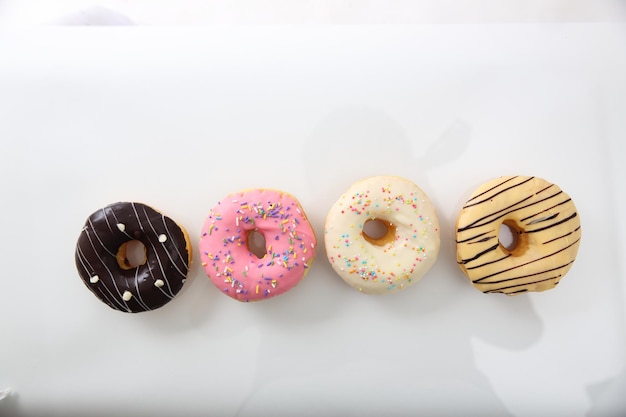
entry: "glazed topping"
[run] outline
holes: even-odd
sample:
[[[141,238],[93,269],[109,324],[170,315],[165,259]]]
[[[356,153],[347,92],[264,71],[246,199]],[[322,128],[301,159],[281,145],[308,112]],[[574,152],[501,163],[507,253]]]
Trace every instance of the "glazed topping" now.
[[[378,294],[396,291],[405,288],[422,277],[436,260],[439,248],[439,226],[435,211],[428,198],[418,186],[407,180],[397,177],[382,176],[365,179],[356,183],[333,205],[327,216],[325,230],[325,239],[328,258],[334,269],[348,284],[362,292]],[[379,221],[380,236],[371,237],[368,233],[365,225],[373,221]]]
[[[457,247],[457,262],[476,288],[484,292],[499,292],[511,295],[529,291],[541,291],[553,288],[570,268],[576,257],[581,235],[580,221],[574,204],[570,197],[555,185],[537,177],[511,176],[495,179],[484,184],[475,191],[465,205],[458,218],[456,235]],[[503,245],[499,235],[503,224],[511,230],[515,237],[513,246]]]
[[[79,274],[89,289],[106,304],[115,309],[126,312],[138,312],[152,310],[162,306],[172,299],[181,289],[186,278],[191,260],[191,251],[185,231],[173,221],[150,207],[140,203],[122,202],[110,205],[95,212],[87,220],[76,245],[76,263]],[[128,260],[126,254],[127,243],[138,240],[145,248],[145,261],[140,265],[134,266]]]
[[[200,252],[202,263],[208,276],[218,288],[231,297],[240,301],[254,301],[279,295],[294,287],[305,274],[313,260],[315,253],[316,241],[314,233],[301,206],[295,198],[281,191],[262,189],[232,194],[221,201],[210,211],[201,233]],[[259,258],[248,245],[253,233],[260,233],[264,238],[266,247]]]

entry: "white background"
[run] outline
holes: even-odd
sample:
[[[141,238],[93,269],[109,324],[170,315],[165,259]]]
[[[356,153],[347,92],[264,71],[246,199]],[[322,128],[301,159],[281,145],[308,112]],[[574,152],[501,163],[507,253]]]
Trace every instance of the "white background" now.
[[[507,23],[624,22],[626,18],[626,3],[622,0],[176,0],[33,0],[0,0],[0,27],[17,27],[53,24],[85,25],[191,25],[195,26],[269,24],[275,25],[312,24],[374,24]]]
[[[0,387],[10,387],[16,393],[0,402],[0,415],[164,415],[428,415],[601,416],[626,412],[623,393],[626,382],[623,240],[623,166],[626,94],[626,27],[607,24],[525,25],[250,27],[211,29],[38,29],[5,36],[0,48],[0,175],[3,193],[1,250],[4,270],[0,282]],[[227,193],[249,187],[274,187],[298,196],[320,239],[319,253],[308,277],[290,293],[256,304],[241,304],[221,294],[204,275],[196,257],[187,286],[170,304],[153,312],[132,315],[110,310],[83,287],[73,264],[74,243],[88,214],[114,201],[133,200],[153,205],[186,227],[195,243],[207,211]],[[583,236],[578,259],[557,290],[513,297],[481,294],[470,286],[455,263],[453,228],[461,204],[475,186],[493,177],[512,174],[537,175],[556,183],[573,197],[581,216]],[[437,264],[423,280],[403,292],[385,297],[365,296],[348,287],[332,271],[321,244],[326,210],[353,181],[374,174],[402,175],[423,187],[439,211],[443,244]]]

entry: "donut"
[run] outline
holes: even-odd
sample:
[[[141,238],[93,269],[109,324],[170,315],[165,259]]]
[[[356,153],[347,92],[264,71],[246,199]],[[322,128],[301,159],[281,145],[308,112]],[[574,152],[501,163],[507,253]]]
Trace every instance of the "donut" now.
[[[207,275],[218,289],[235,300],[244,302],[264,300],[283,294],[297,285],[306,274],[314,259],[317,242],[314,232],[303,209],[296,198],[283,191],[268,189],[253,189],[230,194],[222,200],[211,210],[203,225],[199,246],[201,262]],[[254,236],[261,239],[262,251],[255,252],[251,244]]]
[[[440,245],[439,225],[436,212],[428,197],[417,185],[406,179],[392,176],[375,176],[356,182],[336,201],[328,213],[325,224],[325,244],[327,256],[334,270],[347,284],[361,292],[369,294],[383,294],[395,292],[406,288],[420,279],[436,261]],[[380,230],[378,234],[368,233],[368,222],[377,222]]]
[[[508,295],[542,291],[554,288],[571,267],[576,257],[581,237],[580,219],[572,199],[556,185],[540,178],[529,176],[505,176],[486,182],[475,190],[463,207],[457,219],[456,234],[457,263],[475,288],[485,293],[503,293]],[[514,242],[505,246],[501,241],[502,227],[508,227],[513,234]]]
[[[90,291],[103,302],[115,310],[132,313],[154,310],[166,304],[181,290],[186,279],[192,257],[192,251],[188,236],[184,228],[154,209],[144,204],[135,202],[118,202],[99,209],[88,217],[77,241],[75,253],[76,266],[81,279]],[[127,251],[131,242],[143,244],[145,259],[136,266],[129,261]]]

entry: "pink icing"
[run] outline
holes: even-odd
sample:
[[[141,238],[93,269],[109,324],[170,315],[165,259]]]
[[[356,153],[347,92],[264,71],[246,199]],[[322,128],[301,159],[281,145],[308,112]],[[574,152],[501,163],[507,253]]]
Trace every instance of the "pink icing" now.
[[[306,273],[315,256],[316,240],[314,232],[302,208],[296,199],[288,194],[277,190],[258,189],[231,194],[217,204],[210,212],[202,229],[199,247],[202,264],[208,276],[218,288],[231,297],[240,301],[256,301],[282,294],[296,286]],[[267,253],[260,259],[249,250],[247,242],[248,234],[255,230],[265,236]]]

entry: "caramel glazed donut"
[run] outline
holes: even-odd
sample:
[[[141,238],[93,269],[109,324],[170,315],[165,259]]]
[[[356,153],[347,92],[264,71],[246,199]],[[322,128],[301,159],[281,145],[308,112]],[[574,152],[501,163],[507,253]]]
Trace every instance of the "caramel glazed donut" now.
[[[81,278],[90,291],[103,302],[116,310],[135,313],[157,309],[172,300],[183,286],[191,263],[192,251],[186,231],[172,220],[146,205],[132,202],[119,202],[98,210],[88,218],[77,242],[75,256],[76,265]],[[126,254],[128,243],[132,241],[139,241],[144,245],[145,259],[141,265],[133,266],[128,260]]]
[[[542,291],[554,288],[571,267],[576,257],[581,237],[581,224],[575,206],[571,198],[557,186],[539,178],[523,176],[508,176],[495,179],[484,184],[474,191],[459,215],[456,227],[457,262],[462,270],[477,289],[485,293],[502,293],[510,295],[531,291]],[[514,237],[513,247],[507,248],[500,244],[499,234],[502,223],[510,228]]]

